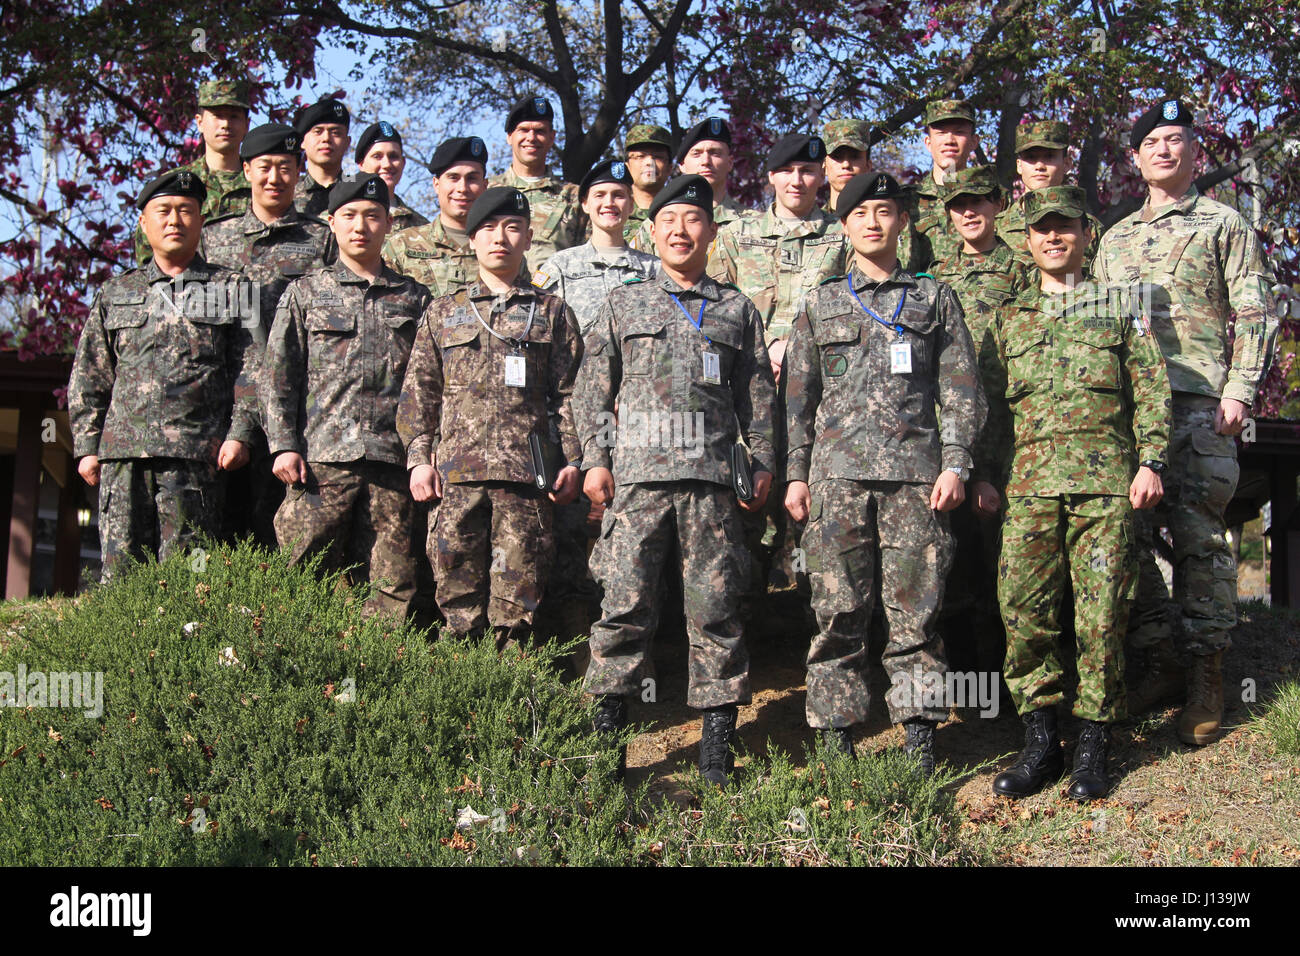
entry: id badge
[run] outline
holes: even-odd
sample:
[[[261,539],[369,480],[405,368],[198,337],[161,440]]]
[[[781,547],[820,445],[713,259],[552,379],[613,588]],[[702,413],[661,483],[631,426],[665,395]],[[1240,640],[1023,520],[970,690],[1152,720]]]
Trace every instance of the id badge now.
[[[721,385],[720,360],[719,354],[711,351],[702,351],[703,365],[703,375],[704,379],[707,383]]]
[[[910,374],[912,370],[912,353],[910,343],[905,341],[893,343],[890,348],[891,374]]]
[[[506,355],[505,360],[505,385],[509,387],[526,387],[526,361],[523,355]]]

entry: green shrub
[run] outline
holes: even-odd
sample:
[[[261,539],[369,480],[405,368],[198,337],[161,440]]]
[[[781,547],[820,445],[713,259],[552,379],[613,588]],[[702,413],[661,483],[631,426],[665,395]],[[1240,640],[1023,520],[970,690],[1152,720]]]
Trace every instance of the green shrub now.
[[[1300,681],[1290,680],[1277,686],[1274,697],[1261,718],[1266,733],[1272,738],[1279,753],[1300,756]]]

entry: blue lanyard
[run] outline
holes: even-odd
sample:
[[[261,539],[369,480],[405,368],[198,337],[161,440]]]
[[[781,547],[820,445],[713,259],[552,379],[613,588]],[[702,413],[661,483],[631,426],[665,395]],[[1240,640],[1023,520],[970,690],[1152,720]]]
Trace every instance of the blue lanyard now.
[[[676,294],[670,293],[678,307],[687,318],[701,333],[709,345],[712,345],[711,339],[707,335],[702,332],[702,321],[704,316],[707,300],[702,299],[698,317],[692,317],[690,313],[685,307]]]
[[[878,323],[897,332],[900,339],[903,337],[904,327],[896,321],[901,313],[906,297],[905,289],[900,296],[899,302],[891,321],[887,322],[873,310],[864,304],[852,286],[851,276],[846,276],[846,284],[851,294],[865,312]]]

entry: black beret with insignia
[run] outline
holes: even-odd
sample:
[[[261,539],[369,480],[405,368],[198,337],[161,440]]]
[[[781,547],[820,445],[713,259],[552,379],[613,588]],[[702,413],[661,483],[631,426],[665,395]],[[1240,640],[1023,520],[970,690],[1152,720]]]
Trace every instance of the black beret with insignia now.
[[[711,117],[702,121],[688,131],[679,147],[676,160],[680,163],[692,147],[698,142],[704,140],[723,142],[730,146],[732,142],[732,136],[730,128],[726,121],[717,117]]]
[[[269,123],[254,128],[247,133],[240,145],[239,154],[241,160],[248,161],[262,155],[275,154],[285,154],[297,157],[301,148],[301,137],[294,128],[283,124]]]
[[[361,135],[354,154],[354,158],[357,163],[361,162],[370,148],[377,142],[394,142],[402,146],[402,136],[388,121],[381,121],[370,125]]]
[[[1144,139],[1156,128],[1169,125],[1191,127],[1195,126],[1193,114],[1180,99],[1168,99],[1158,103],[1142,114],[1134,124],[1130,140],[1131,149],[1137,150]]]
[[[345,105],[338,99],[326,98],[299,110],[295,117],[293,125],[301,137],[315,126],[325,124],[338,124],[347,129],[350,124],[350,114]]]
[[[764,171],[771,172],[794,162],[803,162],[822,163],[826,154],[825,144],[820,136],[797,133],[790,133],[780,139],[769,152]]]
[[[328,208],[331,215],[345,204],[356,201],[372,201],[378,203],[387,209],[389,204],[389,194],[387,184],[379,175],[362,173],[344,177],[330,187],[328,195]]]
[[[907,196],[906,190],[887,172],[862,172],[849,181],[839,196],[836,208],[836,216],[843,220],[859,205],[866,201],[892,199],[901,204]]]
[[[668,182],[651,203],[647,215],[652,221],[662,208],[671,204],[685,203],[694,205],[706,211],[712,220],[714,200],[712,188],[708,181],[698,175],[691,174],[676,177]]]
[[[462,162],[477,162],[486,169],[488,152],[482,139],[476,136],[469,137],[457,137],[446,140],[438,146],[428,164],[429,169],[433,175],[439,176],[451,167]]]
[[[166,196],[183,196],[195,199],[201,207],[207,196],[207,187],[199,177],[191,169],[181,168],[168,171],[160,175],[146,185],[139,194],[136,201],[136,208],[142,211],[151,199]]]
[[[516,216],[529,220],[531,215],[528,200],[521,191],[513,187],[495,186],[489,188],[474,201],[469,210],[466,219],[466,232],[470,237],[488,220],[495,217]]]
[[[521,122],[546,122],[554,125],[554,113],[551,104],[545,97],[531,94],[519,100],[511,110],[506,119],[505,130],[509,135]]]
[[[591,187],[600,183],[614,183],[623,185],[631,188],[633,181],[625,161],[617,158],[599,163],[581,180],[579,188],[579,196],[580,202],[584,202],[588,192]]]

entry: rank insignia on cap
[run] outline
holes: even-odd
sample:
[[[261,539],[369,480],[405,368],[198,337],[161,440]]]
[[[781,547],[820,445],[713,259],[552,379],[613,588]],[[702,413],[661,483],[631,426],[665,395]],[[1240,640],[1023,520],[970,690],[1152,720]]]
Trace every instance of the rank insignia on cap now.
[[[626,174],[626,167],[624,163],[620,162],[616,162],[611,165],[610,170],[611,175],[618,179],[624,178]]]
[[[333,106],[333,111],[335,116],[340,118],[344,116],[345,112],[344,108],[341,103],[336,102]]]
[[[693,199],[697,198],[696,187],[693,185],[686,189],[684,195],[688,198]]]
[[[292,135],[285,136],[284,141],[286,148],[293,150],[297,149],[298,142],[296,135]]]
[[[877,193],[886,193],[888,190],[888,182],[882,178],[877,181],[874,191]]]
[[[534,111],[540,115],[545,115],[548,111],[548,104],[545,98],[540,96],[534,98]]]
[[[485,151],[485,146],[482,140],[477,137],[472,137],[470,143],[470,151],[472,155],[479,156],[483,155]]]
[[[711,134],[717,135],[721,133],[722,129],[722,124],[720,119],[716,118],[710,118],[708,122],[708,127]]]
[[[515,196],[515,203],[516,209],[522,211],[525,207],[524,198],[522,194],[517,192]]]
[[[382,121],[378,124],[380,136],[389,137],[394,136],[395,132],[391,124],[386,121]]]
[[[192,173],[183,170],[178,176],[178,184],[181,189],[188,190],[192,188]]]
[[[366,183],[364,192],[367,197],[374,197],[376,194],[376,183],[372,180]]]
[[[1166,120],[1173,120],[1177,118],[1179,111],[1179,104],[1177,100],[1170,100],[1163,103],[1162,114]]]

